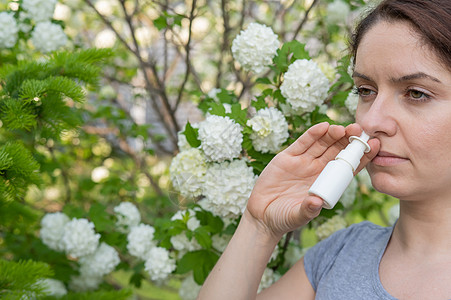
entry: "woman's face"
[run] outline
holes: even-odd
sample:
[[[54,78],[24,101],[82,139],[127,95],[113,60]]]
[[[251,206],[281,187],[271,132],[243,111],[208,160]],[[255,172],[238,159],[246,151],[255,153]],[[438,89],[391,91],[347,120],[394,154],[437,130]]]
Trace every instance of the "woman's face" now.
[[[443,66],[436,56],[406,22],[379,22],[365,34],[358,48],[353,77],[360,96],[356,116],[356,120],[370,136],[377,138],[381,141],[380,153],[367,165],[375,189],[403,200],[414,200],[435,197],[451,197],[451,72]]]

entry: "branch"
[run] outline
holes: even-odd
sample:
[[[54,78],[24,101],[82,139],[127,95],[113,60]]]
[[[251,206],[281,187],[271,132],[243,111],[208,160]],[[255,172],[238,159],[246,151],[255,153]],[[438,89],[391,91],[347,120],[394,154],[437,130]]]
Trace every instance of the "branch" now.
[[[312,9],[319,1],[320,0],[314,0],[310,7],[307,9],[304,15],[304,17],[296,29],[293,36],[292,40],[294,40],[298,37],[297,36],[308,19],[309,14]]]
[[[196,6],[196,0],[193,0],[191,9],[189,17],[188,38],[188,40],[185,46],[185,51],[186,55],[185,60],[186,69],[183,81],[180,87],[176,102],[171,114],[174,114],[177,109],[178,105],[180,104],[186,83],[187,83],[190,72],[191,67],[190,60],[190,47],[192,36],[192,25],[194,18],[194,13]]]

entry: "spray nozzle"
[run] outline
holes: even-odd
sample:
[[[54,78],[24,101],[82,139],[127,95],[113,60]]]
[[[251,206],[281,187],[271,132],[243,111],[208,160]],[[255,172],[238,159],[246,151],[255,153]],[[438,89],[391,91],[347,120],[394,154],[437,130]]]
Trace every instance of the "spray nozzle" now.
[[[368,153],[371,149],[367,142],[369,140],[369,136],[363,131],[360,137],[352,136],[349,138],[350,144],[343,150],[337,155],[336,159],[341,159],[345,161],[351,165],[353,172],[356,170],[364,153]]]

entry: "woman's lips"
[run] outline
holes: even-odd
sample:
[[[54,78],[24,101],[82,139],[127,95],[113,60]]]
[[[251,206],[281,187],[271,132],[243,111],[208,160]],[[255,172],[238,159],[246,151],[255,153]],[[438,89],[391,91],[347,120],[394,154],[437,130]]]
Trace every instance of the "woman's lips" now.
[[[409,160],[406,158],[404,158],[386,151],[380,151],[373,159],[371,162],[375,165],[380,166],[392,166],[397,165],[401,163],[407,162]]]

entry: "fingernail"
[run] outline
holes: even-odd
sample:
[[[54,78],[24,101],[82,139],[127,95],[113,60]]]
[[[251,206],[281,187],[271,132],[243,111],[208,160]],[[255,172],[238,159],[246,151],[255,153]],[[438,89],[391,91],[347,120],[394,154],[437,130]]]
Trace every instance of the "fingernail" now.
[[[313,212],[317,212],[318,211],[321,209],[321,206],[313,205],[309,205],[309,209]]]

